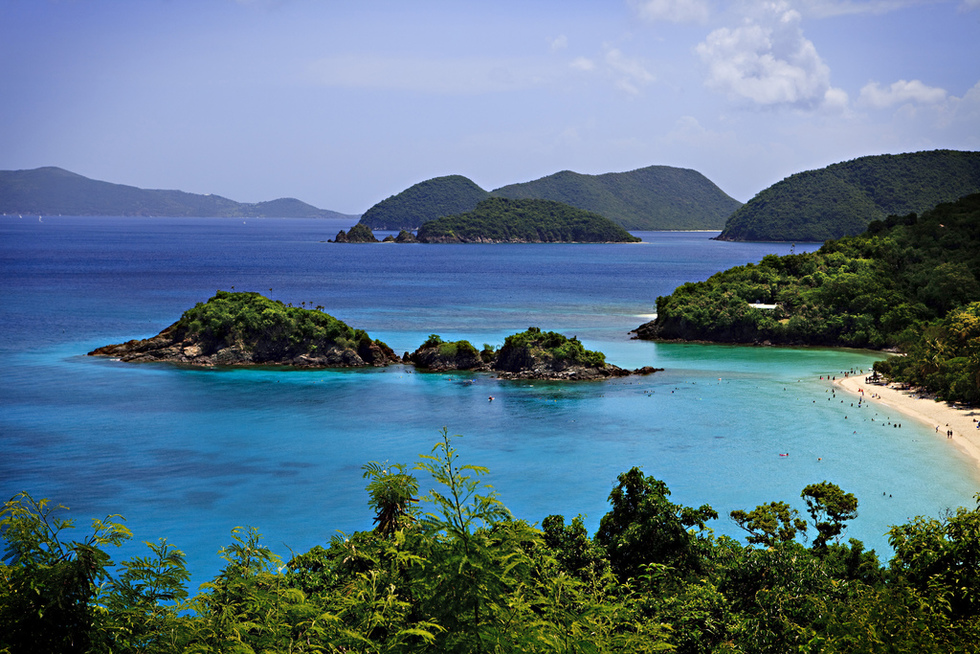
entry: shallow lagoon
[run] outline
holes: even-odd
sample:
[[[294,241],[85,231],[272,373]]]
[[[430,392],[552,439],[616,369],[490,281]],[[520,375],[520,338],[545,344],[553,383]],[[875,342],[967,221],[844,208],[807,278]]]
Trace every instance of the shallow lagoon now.
[[[783,499],[802,509],[799,492],[806,484],[827,479],[858,495],[860,515],[848,533],[886,551],[887,525],[970,502],[979,482],[975,468],[930,427],[850,406],[854,399],[832,391],[820,377],[869,367],[878,354],[861,351],[660,344],[630,340],[628,332],[653,312],[656,296],[731,266],[790,251],[790,245],[719,243],[705,233],[640,233],[646,243],[634,245],[337,245],[324,242],[349,224],[310,220],[47,218],[42,221],[0,217],[0,351],[0,496],[23,490],[68,505],[81,525],[107,513],[123,513],[139,542],[164,536],[187,552],[197,583],[218,570],[217,549],[228,543],[235,525],[255,525],[278,553],[300,552],[337,534],[371,527],[360,466],[371,460],[411,463],[432,447],[443,427],[465,436],[458,443],[464,462],[489,467],[489,480],[515,515],[536,523],[549,513],[584,514],[591,530],[597,525],[616,475],[635,465],[666,481],[678,503],[712,505],[723,517],[714,523],[715,532],[739,536],[727,511]],[[190,370],[164,366],[133,366],[83,356],[96,346],[155,334],[195,303],[232,286],[298,304],[317,306],[403,351],[415,349],[429,333],[493,344],[531,325],[576,336],[620,367],[657,366],[666,370],[651,376],[578,384],[503,382],[486,376],[420,374],[407,367],[365,371]]]

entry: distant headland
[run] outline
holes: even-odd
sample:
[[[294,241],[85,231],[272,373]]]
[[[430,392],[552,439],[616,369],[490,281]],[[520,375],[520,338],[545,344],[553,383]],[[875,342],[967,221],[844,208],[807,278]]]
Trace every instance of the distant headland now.
[[[359,215],[351,215],[318,208],[293,198],[283,198],[259,203],[241,203],[213,194],[202,195],[175,190],[152,190],[91,179],[57,167],[44,167],[30,170],[0,171],[0,213],[81,216],[188,217],[246,217],[358,219]]]

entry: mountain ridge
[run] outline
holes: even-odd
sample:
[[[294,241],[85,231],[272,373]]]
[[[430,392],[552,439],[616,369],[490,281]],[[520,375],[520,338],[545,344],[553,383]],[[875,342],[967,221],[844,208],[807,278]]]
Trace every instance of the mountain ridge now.
[[[741,204],[697,171],[667,166],[649,166],[625,172],[591,175],[565,170],[533,181],[511,184],[488,192],[463,175],[450,175],[424,180],[374,205],[363,214],[360,222],[374,229],[415,230],[425,222],[474,210],[479,202],[493,196],[516,200],[528,199],[557,201],[585,211],[597,213],[627,229],[674,230],[722,229],[727,219]]]
[[[0,213],[16,214],[67,215],[109,215],[147,217],[156,216],[179,217],[289,217],[312,218],[357,218],[358,216],[320,209],[294,198],[282,198],[256,203],[242,203],[214,194],[201,195],[177,190],[147,189],[97,180],[54,166],[33,169],[0,171]]]
[[[925,212],[943,202],[953,202],[964,196],[980,191],[980,152],[949,150],[933,150],[899,154],[870,155],[812,170],[795,173],[763,190],[732,214],[717,239],[727,241],[823,241],[861,234],[871,222],[891,216]]]

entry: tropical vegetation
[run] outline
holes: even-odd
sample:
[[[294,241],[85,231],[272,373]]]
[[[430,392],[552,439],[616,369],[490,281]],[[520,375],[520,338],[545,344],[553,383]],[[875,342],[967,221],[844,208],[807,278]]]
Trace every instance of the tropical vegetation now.
[[[362,467],[375,529],[343,535],[283,561],[265,544],[256,528],[238,527],[220,553],[224,567],[192,595],[184,554],[166,539],[147,543],[147,554],[113,564],[112,551],[132,535],[118,514],[98,520],[77,540],[70,538],[74,524],[59,507],[21,492],[0,510],[0,531],[6,548],[0,566],[0,652],[28,652],[318,652],[561,652],[800,653],[973,652],[980,639],[980,503],[935,517],[917,517],[888,531],[894,554],[884,565],[856,539],[842,540],[848,523],[857,518],[857,498],[826,480],[802,488],[803,515],[782,500],[731,514],[747,534],[746,543],[714,534],[709,525],[719,517],[709,505],[690,507],[672,502],[667,484],[634,468],[618,476],[609,495],[610,508],[591,537],[579,517],[547,516],[538,527],[514,516],[484,479],[488,469],[464,463],[454,437],[444,430],[430,453],[420,456],[416,466],[371,462]],[[817,536],[806,544],[811,526]]]
[[[823,241],[862,233],[870,223],[890,216],[924,212],[941,203],[952,202],[963,196],[980,192],[980,152],[938,150],[905,154],[868,156],[814,170],[797,173],[765,189],[732,214],[718,239],[735,241]]]
[[[267,360],[281,360],[304,354],[324,352],[332,348],[364,352],[370,361],[376,357],[368,354],[374,346],[394,355],[386,344],[372,339],[364,330],[352,328],[342,321],[324,312],[324,306],[294,307],[253,292],[218,291],[206,302],[197,304],[183,313],[180,319],[168,329],[176,341],[192,340],[206,353],[219,351],[224,348],[234,346],[251,352],[256,362]]]
[[[489,197],[489,193],[467,178],[460,175],[450,175],[431,179],[418,183],[399,193],[379,202],[367,210],[360,218],[359,223],[375,230],[415,230],[427,221],[472,210],[480,201]]]
[[[518,242],[636,242],[640,240],[611,221],[595,213],[584,211],[562,203],[546,200],[513,200],[502,198],[489,198],[482,201],[471,212],[445,217],[424,223],[418,230],[417,240],[424,243]]]
[[[640,338],[699,340],[741,343],[799,344],[897,349],[908,354],[875,364],[878,371],[894,380],[920,386],[944,399],[974,403],[980,400],[980,334],[975,326],[980,294],[980,194],[974,194],[919,215],[892,216],[883,221],[873,221],[863,234],[828,242],[815,252],[796,255],[763,257],[763,261],[720,272],[705,281],[681,285],[671,295],[657,298],[657,320],[638,329]]]
[[[508,185],[492,191],[492,195],[514,199],[544,199],[562,202],[581,209],[602,215],[628,230],[716,230],[724,227],[726,220],[742,205],[697,171],[667,166],[650,166],[627,172],[592,175],[563,171],[529,182]]]
[[[554,331],[543,331],[536,327],[530,327],[528,330],[508,336],[503,345],[496,353],[493,369],[507,371],[517,371],[527,367],[535,360],[550,362],[560,367],[576,365],[598,368],[605,367],[605,354],[585,349],[582,343],[575,337],[569,338]]]

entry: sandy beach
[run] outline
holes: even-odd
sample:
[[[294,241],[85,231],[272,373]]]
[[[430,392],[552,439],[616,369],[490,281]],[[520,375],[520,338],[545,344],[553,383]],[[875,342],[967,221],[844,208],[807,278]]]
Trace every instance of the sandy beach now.
[[[938,401],[914,391],[904,390],[892,385],[867,384],[863,375],[854,375],[836,379],[834,383],[846,391],[863,397],[865,402],[881,404],[932,427],[940,438],[946,435],[947,430],[953,431],[950,441],[973,459],[980,469],[980,432],[975,421],[980,420],[980,408],[959,408],[945,402]]]

